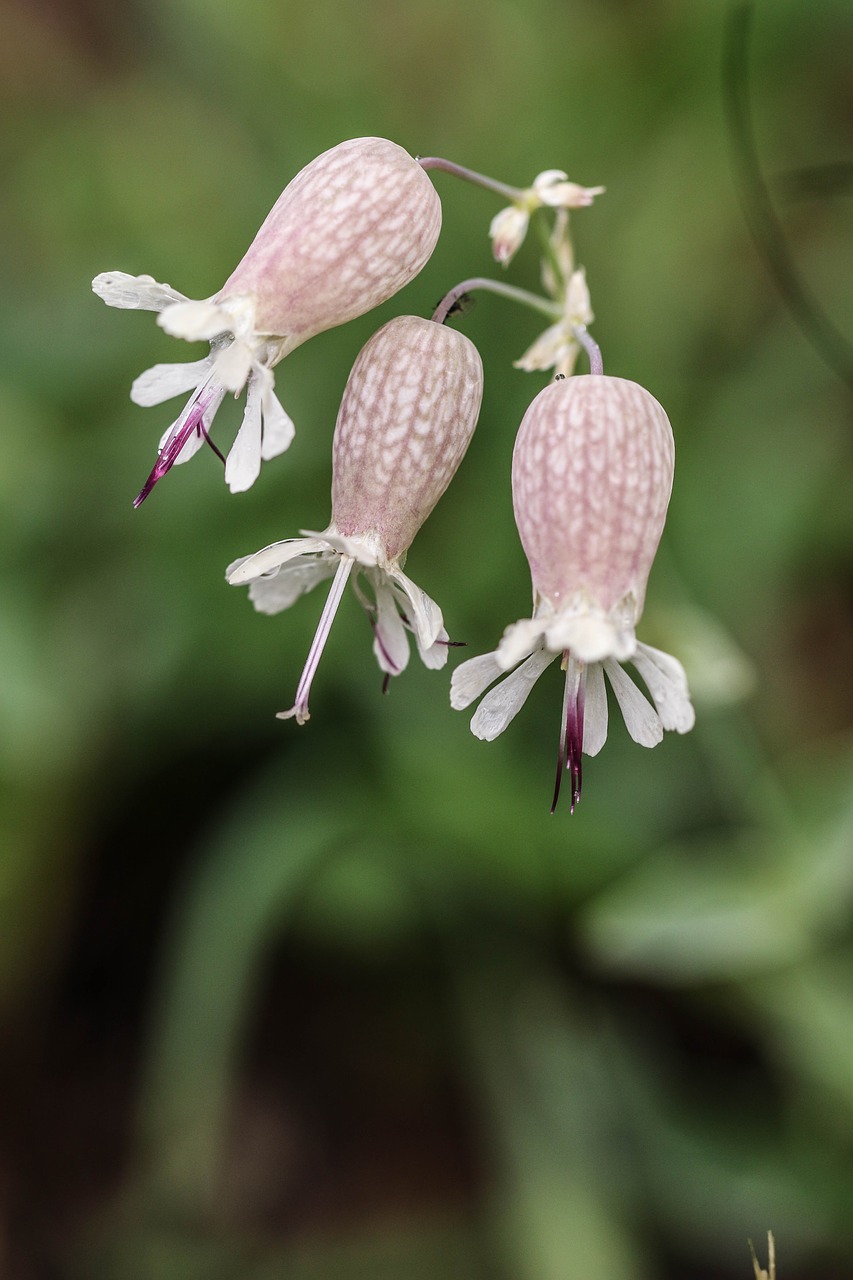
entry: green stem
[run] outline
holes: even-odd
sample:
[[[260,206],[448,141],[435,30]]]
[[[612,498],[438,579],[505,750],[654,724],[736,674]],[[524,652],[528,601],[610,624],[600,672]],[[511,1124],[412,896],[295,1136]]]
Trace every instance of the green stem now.
[[[567,287],[568,281],[558,260],[551,237],[551,231],[547,218],[542,216],[544,210],[538,210],[532,219],[541,243],[543,255],[546,260],[555,280],[563,293]],[[572,250],[571,242],[568,240],[570,250]],[[574,255],[572,251],[572,264],[574,261]]]
[[[444,296],[432,316],[433,321],[441,324],[445,322],[454,305],[466,294],[476,289],[488,290],[540,312],[553,321],[558,320],[562,314],[562,308],[556,303],[523,289],[488,278],[471,278],[457,285]]]
[[[424,170],[438,169],[491,191],[514,203],[524,197],[525,191],[519,188],[510,186],[439,157],[417,157],[417,161]]]

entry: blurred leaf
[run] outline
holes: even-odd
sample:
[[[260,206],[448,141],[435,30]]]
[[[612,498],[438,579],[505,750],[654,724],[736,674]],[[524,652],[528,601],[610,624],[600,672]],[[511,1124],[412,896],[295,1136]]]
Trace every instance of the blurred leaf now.
[[[155,1200],[208,1208],[220,1174],[228,1104],[247,1023],[254,1004],[254,985],[261,975],[264,958],[289,921],[310,877],[317,875],[323,862],[346,846],[351,827],[346,808],[319,811],[301,797],[295,781],[283,787],[277,769],[253,786],[199,857],[177,907],[162,962],[161,987],[151,1031],[151,1047],[141,1115],[142,1169],[148,1171]]]
[[[853,798],[845,776],[830,805],[782,844],[772,843],[762,831],[745,832],[726,843],[716,839],[665,849],[644,861],[596,898],[581,915],[581,931],[587,947],[603,967],[645,975],[661,981],[683,984],[733,980],[798,962],[833,943],[846,930],[853,896]]]

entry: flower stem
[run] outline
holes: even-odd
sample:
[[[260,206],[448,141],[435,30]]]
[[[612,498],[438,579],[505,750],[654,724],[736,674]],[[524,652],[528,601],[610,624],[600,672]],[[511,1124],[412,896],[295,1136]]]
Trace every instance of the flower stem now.
[[[355,562],[352,557],[342,556],[320,618],[297,690],[294,706],[287,711],[277,713],[277,718],[285,719],[295,717],[298,724],[303,725],[310,717],[308,702],[311,686],[319,664],[320,659],[352,568]]]
[[[584,348],[589,358],[590,374],[597,375],[603,375],[603,360],[600,348],[588,332],[585,325],[573,325],[572,331],[576,339]]]
[[[510,186],[447,160],[439,157],[417,157],[417,161],[424,170],[437,169],[443,171],[496,193],[512,203],[522,198],[525,194],[523,189]]]
[[[486,290],[495,293],[539,311],[553,320],[559,319],[562,314],[562,308],[557,304],[530,292],[505,283],[487,278],[472,278],[459,284],[449,291],[440,302],[431,319],[440,324],[445,322],[454,305],[466,294],[476,289]]]

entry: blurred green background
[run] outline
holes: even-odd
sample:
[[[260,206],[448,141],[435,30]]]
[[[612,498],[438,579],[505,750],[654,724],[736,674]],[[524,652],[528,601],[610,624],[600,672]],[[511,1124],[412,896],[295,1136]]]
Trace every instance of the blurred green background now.
[[[853,1269],[853,539],[851,390],[807,339],[762,262],[740,207],[722,66],[728,8],[717,0],[312,0],[127,0],[5,0],[0,16],[2,330],[0,334],[0,591],[0,1274],[7,1277],[448,1280],[734,1280],[752,1272],[745,1242],[775,1231],[784,1279],[848,1277]],[[447,676],[413,664],[383,699],[366,621],[352,597],[343,602],[303,730],[272,715],[290,703],[322,602],[313,594],[276,619],[260,617],[222,575],[232,558],[327,521],[331,433],[345,377],[360,346],[392,314],[425,314],[461,278],[492,272],[486,229],[500,202],[439,172],[445,229],[425,272],[380,311],[312,340],[278,368],[278,389],[298,428],[295,442],[246,495],[229,496],[212,452],[168,476],[138,513],[131,509],[172,408],[138,409],[127,398],[132,378],[154,362],[192,357],[143,313],[109,311],[89,291],[98,271],[147,272],[195,298],[216,292],[288,179],[322,149],[370,133],[522,185],[550,166],[608,192],[573,222],[608,370],[643,382],[668,409],[677,439],[676,489],[640,635],[686,659],[697,700],[697,729],[646,753],[614,721],[604,753],[586,765],[582,805],[549,815],[561,691],[553,668],[503,738],[484,745],[447,705]],[[823,314],[852,342],[853,13],[847,0],[756,0],[749,62],[758,154],[795,269]],[[529,607],[529,578],[510,513],[509,459],[517,422],[544,380],[512,369],[542,320],[485,294],[460,326],[482,351],[487,386],[479,431],[457,479],[414,545],[408,571],[442,605],[451,633],[482,653]],[[507,279],[537,288],[536,245],[526,244]]]

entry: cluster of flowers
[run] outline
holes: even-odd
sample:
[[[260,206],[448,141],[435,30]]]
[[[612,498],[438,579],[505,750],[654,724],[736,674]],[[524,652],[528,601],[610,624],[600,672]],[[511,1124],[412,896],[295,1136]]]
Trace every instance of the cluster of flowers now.
[[[464,709],[485,693],[470,725],[479,738],[493,740],[520,710],[538,676],[558,657],[566,674],[555,804],[563,771],[569,770],[573,809],[581,790],[581,753],[597,754],[607,736],[606,674],[633,739],[654,746],[666,730],[688,731],[694,718],[683,669],[676,659],[637,641],[635,633],[653,560],[663,529],[673,479],[674,443],[668,418],[653,396],[633,382],[603,374],[599,350],[586,329],[593,318],[583,271],[575,269],[567,211],[589,205],[602,188],[580,188],[559,171],[546,171],[526,190],[511,188],[438,158],[416,160],[390,140],[365,137],[342,143],[316,158],[289,183],[221,291],[197,302],[150,278],[109,271],[94,279],[93,290],[110,306],[158,311],[160,327],[178,338],[210,341],[210,354],[198,362],[158,365],[136,378],[130,395],[137,405],[154,405],[190,391],[188,403],[160,441],[157,461],[135,502],[138,507],[173,464],[184,462],[210,439],[212,419],[227,393],[247,392],[243,421],[223,465],[231,491],[248,490],[266,461],[288,449],[295,427],[275,394],[273,367],[312,336],[363,314],[394,295],[424,267],[439,237],[442,206],[427,171],[444,170],[487,187],[509,201],[490,226],[494,257],[504,266],[513,258],[537,209],[556,209],[543,266],[546,299],[486,278],[466,281],[448,294],[431,319],[398,316],[374,334],[358,355],[346,385],[334,432],[331,521],[325,530],[276,543],[228,566],[228,582],[247,585],[256,610],[274,615],[327,577],[333,581],[292,707],[279,715],[305,723],[312,680],[348,578],[373,627],[374,652],[386,682],[408,663],[410,632],[427,667],[444,667],[450,643],[439,607],[403,571],[409,545],[454,476],[472,437],[481,403],[484,370],[471,340],[445,324],[459,298],[476,288],[490,289],[544,311],[552,323],[517,364],[527,370],[555,369],[557,377],[531,402],[518,431],[511,470],[515,518],[533,578],[533,615],[508,627],[494,652],[465,661],[452,673],[451,704]],[[651,703],[623,669],[629,660],[646,684]],[[589,353],[590,374],[573,374],[581,347]]]

